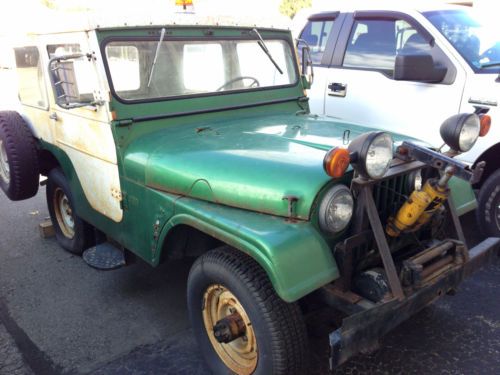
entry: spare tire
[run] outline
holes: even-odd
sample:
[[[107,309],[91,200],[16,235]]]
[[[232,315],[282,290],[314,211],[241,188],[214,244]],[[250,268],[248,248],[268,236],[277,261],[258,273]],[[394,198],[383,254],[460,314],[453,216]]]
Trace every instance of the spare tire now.
[[[22,117],[16,111],[2,111],[0,114],[0,186],[10,200],[17,201],[30,198],[36,195],[39,185],[39,166],[37,149],[35,139],[30,129]]]

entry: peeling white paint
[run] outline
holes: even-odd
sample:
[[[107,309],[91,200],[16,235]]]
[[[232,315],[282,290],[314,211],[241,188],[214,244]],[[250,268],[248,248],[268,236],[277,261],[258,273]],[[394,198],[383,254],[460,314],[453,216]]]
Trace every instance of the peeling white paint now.
[[[94,210],[116,222],[120,222],[124,216],[121,207],[122,196],[117,162],[116,147],[111,128],[108,104],[98,107],[85,107],[68,110],[61,108],[55,103],[53,91],[50,82],[47,69],[44,69],[44,76],[48,94],[49,106],[48,110],[23,106],[23,114],[29,118],[35,130],[36,136],[47,142],[57,146],[67,154],[73,166],[83,190],[86,199]],[[84,32],[34,36],[17,41],[16,45],[38,45],[43,66],[48,67],[49,59],[47,53],[47,45],[79,44],[81,51],[85,53],[89,51],[91,47],[96,51],[96,46],[89,42],[89,34]],[[83,64],[88,64],[89,75],[87,84],[91,86],[95,92],[109,92],[106,82],[99,77],[98,73],[102,74],[102,60],[96,62],[84,60]],[[90,32],[90,37],[95,39],[95,34]],[[75,196],[75,200],[83,198]]]

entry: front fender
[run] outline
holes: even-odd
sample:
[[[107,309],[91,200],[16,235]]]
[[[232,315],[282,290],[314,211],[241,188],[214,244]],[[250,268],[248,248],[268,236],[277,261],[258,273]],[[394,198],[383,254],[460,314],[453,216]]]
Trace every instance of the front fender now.
[[[175,212],[162,229],[158,243],[156,264],[161,257],[162,245],[170,231],[176,226],[182,224],[191,226],[229,245],[246,253],[256,260],[267,273],[278,295],[287,302],[293,302],[309,293],[339,277],[339,272],[331,251],[327,244],[319,233],[310,222],[303,221],[291,222],[283,218],[244,210],[184,197],[177,200],[175,206]]]

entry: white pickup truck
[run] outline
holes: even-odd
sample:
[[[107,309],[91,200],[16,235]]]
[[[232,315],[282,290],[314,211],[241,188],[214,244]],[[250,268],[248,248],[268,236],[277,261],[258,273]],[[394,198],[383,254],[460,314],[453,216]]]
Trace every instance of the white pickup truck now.
[[[500,29],[497,24],[488,26],[468,7],[423,3],[414,8],[404,3],[381,6],[378,2],[362,6],[350,2],[347,6],[311,14],[299,35],[299,52],[304,42],[310,46],[314,67],[314,84],[309,92],[311,112],[401,133],[424,140],[436,147],[442,147],[439,126],[450,114],[477,111],[487,113],[483,121],[499,119],[500,77]],[[475,187],[479,189],[478,204],[478,220],[486,235],[500,236],[500,125],[493,124],[488,135],[479,139],[474,148],[462,154],[458,158],[472,165],[486,160],[486,166],[482,179]]]

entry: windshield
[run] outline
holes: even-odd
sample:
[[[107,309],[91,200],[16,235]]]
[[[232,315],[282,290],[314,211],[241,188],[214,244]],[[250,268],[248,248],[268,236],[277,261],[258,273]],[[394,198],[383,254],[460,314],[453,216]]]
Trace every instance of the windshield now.
[[[472,12],[468,10],[447,10],[445,11],[439,11],[425,12],[424,15],[446,38],[466,60],[471,67],[477,72],[484,73],[495,73],[500,72],[500,35],[498,26],[484,24],[478,20]]]
[[[292,51],[289,44],[283,40],[266,40],[265,44],[276,63],[275,65],[258,43],[258,39],[252,40],[224,40],[194,41],[166,40],[162,41],[158,40],[116,40],[106,44],[105,51],[114,91],[123,100],[144,100],[194,95],[207,95],[230,91],[252,90],[296,84],[297,76]],[[276,65],[282,70],[282,74],[277,68]]]

